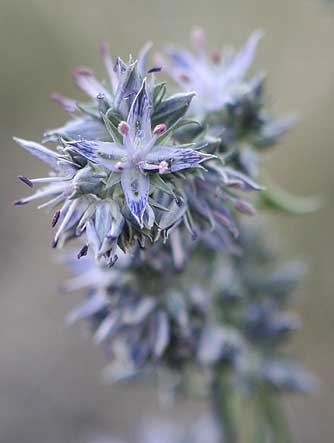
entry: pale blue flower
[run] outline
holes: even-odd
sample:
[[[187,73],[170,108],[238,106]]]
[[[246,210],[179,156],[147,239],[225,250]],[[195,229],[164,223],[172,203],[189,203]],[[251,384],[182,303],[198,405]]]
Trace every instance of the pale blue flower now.
[[[191,90],[196,92],[197,96],[193,103],[193,112],[197,114],[202,114],[206,112],[213,112],[221,110],[225,104],[231,100],[234,90],[243,81],[253,59],[258,42],[262,36],[261,32],[257,31],[252,34],[240,51],[236,53],[232,50],[228,50],[224,52],[218,51],[209,54],[205,46],[204,32],[200,29],[194,29],[192,36],[192,41],[195,53],[194,54],[187,50],[180,48],[168,47],[166,50],[167,59],[159,59],[163,65],[164,70],[176,81],[181,88],[187,91]]]
[[[140,89],[132,103],[127,120],[121,122],[118,126],[118,134],[114,135],[114,142],[104,142],[92,140],[81,140],[68,143],[81,154],[92,162],[105,167],[119,178],[129,210],[140,226],[144,226],[144,214],[147,208],[150,189],[150,173],[157,173],[163,175],[174,173],[190,168],[194,168],[204,161],[214,158],[214,155],[207,154],[183,145],[166,145],[164,141],[161,141],[161,137],[166,130],[166,125],[162,123],[151,129],[151,102],[147,87],[146,80],[144,80]]]

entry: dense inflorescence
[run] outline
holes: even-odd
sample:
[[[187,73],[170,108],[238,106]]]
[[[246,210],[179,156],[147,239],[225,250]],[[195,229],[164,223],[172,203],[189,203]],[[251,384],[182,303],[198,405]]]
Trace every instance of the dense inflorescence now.
[[[224,442],[234,441],[235,432],[227,413],[226,404],[236,393],[254,398],[262,421],[266,423],[266,411],[274,407],[272,399],[279,392],[309,390],[311,379],[298,364],[286,356],[282,346],[299,324],[297,318],[286,310],[301,269],[300,264],[290,263],[280,269],[263,239],[263,233],[244,223],[243,218],[256,215],[256,207],[287,208],[281,197],[277,201],[267,188],[258,182],[261,152],[279,141],[295,120],[291,117],[274,118],[267,109],[263,74],[245,79],[262,33],[254,32],[238,54],[231,51],[207,53],[203,32],[197,29],[192,37],[195,55],[184,49],[168,47],[164,55],[155,56],[159,66],[147,69],[147,55],[150,45],[146,45],[135,60],[130,57],[127,64],[119,58],[112,62],[107,45],[102,45],[102,55],[108,76],[107,83],[97,81],[91,69],[79,68],[74,71],[74,81],[91,99],[83,103],[57,94],[52,96],[72,118],[64,126],[45,132],[42,144],[15,138],[17,143],[52,169],[44,178],[18,177],[29,187],[41,186],[35,193],[16,202],[19,206],[38,199],[47,200],[38,207],[53,210],[52,225],[55,230],[52,247],[59,247],[76,238],[79,251],[65,259],[75,276],[63,285],[64,291],[85,290],[85,301],[68,315],[69,322],[88,318],[95,340],[103,344],[110,362],[108,375],[117,380],[163,369],[172,372],[180,386],[188,382],[190,373],[199,372],[208,391],[213,386],[212,396],[223,425]],[[181,88],[181,92],[169,95],[166,82],[156,82],[161,67]],[[276,433],[274,422],[265,427]]]

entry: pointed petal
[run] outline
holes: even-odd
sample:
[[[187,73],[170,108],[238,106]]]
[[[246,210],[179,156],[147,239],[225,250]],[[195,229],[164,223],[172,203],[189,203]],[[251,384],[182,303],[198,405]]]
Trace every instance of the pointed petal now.
[[[151,111],[151,105],[146,83],[146,79],[144,79],[141,87],[132,103],[127,122],[130,128],[129,133],[130,139],[134,146],[142,145],[148,142],[152,138],[150,113]]]
[[[52,141],[57,142],[59,137],[66,139],[75,139],[102,140],[106,140],[111,139],[105,127],[99,120],[88,117],[84,117],[82,118],[77,118],[68,122],[64,126],[48,131],[44,135],[46,141]]]
[[[129,112],[129,110],[134,99],[141,86],[142,79],[138,72],[137,62],[132,63],[128,66],[118,58],[117,61],[116,68],[118,72],[119,83],[115,94],[114,109],[119,112],[125,119]]]
[[[119,313],[120,312],[116,311],[106,317],[100,324],[95,333],[94,338],[97,343],[101,343],[102,342],[111,336],[114,331],[117,330],[119,324],[120,318]]]
[[[95,253],[96,256],[100,248],[100,241],[95,228],[93,221],[89,219],[86,225],[86,232],[88,243],[93,249]]]
[[[110,55],[110,52],[109,47],[107,43],[103,43],[101,46],[101,52],[106,69],[109,77],[110,83],[114,92],[115,92],[118,84],[118,80],[117,75],[114,69],[114,64],[112,59]]]
[[[97,313],[107,306],[109,302],[104,292],[97,292],[86,300],[79,306],[71,311],[67,317],[67,321],[71,324],[81,319],[89,317]]]
[[[38,158],[42,161],[50,166],[54,170],[58,169],[57,159],[58,157],[56,153],[35,142],[22,139],[14,137],[14,141],[15,141],[21,146],[33,155]]]
[[[95,141],[83,140],[81,141],[73,141],[67,143],[67,145],[84,157],[93,162],[104,165],[110,169],[110,160],[116,160],[124,156],[124,150],[118,144],[110,142],[103,142]]]
[[[76,68],[73,73],[74,80],[77,86],[89,96],[95,99],[99,94],[103,94],[110,104],[113,101],[109,92],[95,77],[93,73],[90,69],[86,68]]]
[[[259,191],[264,190],[264,188],[249,178],[249,177],[242,173],[229,167],[225,167],[227,168],[224,168],[225,172],[228,176],[229,182],[226,184],[230,185],[235,181],[235,185],[237,185],[241,190],[246,191]]]
[[[76,101],[67,97],[65,97],[59,94],[55,93],[51,95],[52,99],[62,107],[64,111],[69,113],[73,113],[78,110],[77,106]]]
[[[109,232],[111,228],[112,224],[112,215],[110,207],[108,203],[102,203],[98,205],[97,206],[95,213],[95,229],[98,236],[101,244]]]
[[[131,213],[134,217],[140,226],[143,227],[143,218],[146,207],[148,200],[149,189],[150,187],[149,177],[140,172],[140,170],[136,168],[127,169],[122,172],[121,179],[121,184],[126,200],[128,206]]]
[[[156,146],[146,157],[146,162],[158,163],[162,161],[169,162],[169,172],[175,172],[180,170],[189,168],[194,167],[201,163],[214,157],[215,156],[198,151],[188,148],[177,147],[161,146]]]
[[[164,311],[159,311],[156,316],[157,328],[156,332],[154,345],[153,349],[153,353],[156,358],[160,358],[163,354],[170,340],[170,326],[169,321],[167,315]]]
[[[224,74],[224,82],[237,81],[241,80],[245,75],[253,60],[257,46],[257,45],[263,34],[261,31],[255,31],[249,38],[244,46],[237,55],[233,58],[232,62],[228,65]]]
[[[172,63],[172,67],[175,67],[182,70],[178,72],[188,71],[190,73],[192,72],[194,65],[195,67],[198,63],[194,56],[193,55],[190,51],[184,49],[176,48],[169,47],[168,49],[167,47],[167,53]]]
[[[138,54],[138,72],[143,76],[144,76],[147,68],[147,55],[150,49],[152,48],[153,44],[152,42],[147,42],[141,49]]]
[[[138,303],[127,306],[124,310],[122,314],[122,320],[123,324],[128,325],[134,325],[142,323],[153,310],[156,306],[156,302],[153,297],[146,297],[141,299]]]

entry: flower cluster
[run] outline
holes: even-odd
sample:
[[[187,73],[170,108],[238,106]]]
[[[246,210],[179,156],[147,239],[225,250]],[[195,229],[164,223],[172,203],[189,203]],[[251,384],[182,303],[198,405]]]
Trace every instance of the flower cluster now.
[[[249,204],[231,195],[230,189],[238,188],[243,191],[262,189],[241,173],[225,166],[220,158],[203,150],[210,145],[202,138],[197,138],[186,144],[179,144],[173,136],[178,127],[188,122],[182,121],[195,93],[179,93],[165,99],[166,88],[164,84],[155,84],[152,72],[150,79],[143,77],[143,58],[127,65],[118,58],[114,69],[105,48],[103,52],[112,87],[108,89],[98,82],[88,69],[76,69],[75,76],[77,85],[95,100],[92,104],[80,104],[57,95],[56,99],[69,113],[80,111],[84,116],[72,120],[63,127],[46,133],[45,140],[57,144],[56,152],[38,143],[15,138],[22,147],[51,167],[51,174],[43,178],[30,179],[24,176],[18,177],[31,188],[37,184],[44,186],[31,196],[18,200],[15,204],[22,205],[36,199],[48,199],[39,208],[56,209],[52,222],[52,227],[59,226],[53,240],[53,247],[85,232],[87,238],[85,246],[79,255],[86,253],[89,246],[94,250],[96,259],[106,256],[110,266],[116,261],[118,246],[124,251],[131,250],[136,241],[142,245],[159,240],[161,233],[165,239],[169,231],[183,220],[189,228],[192,211],[196,218],[206,218],[211,226],[214,219],[219,231],[225,227],[235,231],[234,223],[223,200],[227,200],[242,212],[254,212]],[[212,202],[212,211],[195,196],[210,187],[213,200],[218,194],[220,202]],[[205,162],[208,171],[200,165]],[[190,230],[194,236],[194,228]]]
[[[263,234],[254,234],[253,228],[243,223],[245,216],[256,216],[256,207],[295,210],[292,204],[257,182],[260,155],[264,148],[274,145],[295,121],[292,117],[276,119],[267,111],[263,75],[245,79],[262,33],[254,32],[240,51],[207,52],[203,32],[196,28],[192,37],[195,54],[183,49],[168,47],[164,55],[156,56],[157,66],[147,69],[147,55],[150,45],[144,46],[136,61],[130,57],[127,63],[118,58],[112,62],[107,46],[103,45],[102,54],[108,77],[106,82],[99,82],[88,68],[79,68],[74,71],[74,81],[89,97],[89,101],[82,103],[57,94],[52,96],[72,118],[64,126],[45,132],[42,144],[16,138],[17,143],[51,168],[44,178],[18,177],[29,187],[41,186],[33,195],[17,200],[17,206],[39,199],[47,200],[38,207],[53,210],[52,227],[56,229],[52,245],[59,248],[70,240],[80,238],[80,251],[65,260],[75,275],[62,286],[65,291],[85,290],[85,301],[69,314],[68,321],[88,319],[95,340],[103,345],[110,362],[109,374],[114,381],[164,368],[175,374],[182,385],[192,372],[200,374],[207,388],[212,387],[212,399],[218,412],[226,442],[236,441],[226,405],[236,393],[253,396],[262,420],[267,420],[273,397],[277,392],[309,390],[311,379],[294,361],[286,356],[281,346],[298,326],[298,318],[286,311],[292,290],[300,274],[300,264],[292,263],[277,269],[275,260],[263,241]],[[167,94],[167,82],[156,82],[156,76],[162,68],[182,89],[173,95]],[[274,425],[270,422],[267,428],[275,434]]]
[[[139,374],[158,365],[185,371],[194,364],[194,358],[202,369],[215,367],[223,364],[231,370],[236,388],[251,390],[263,383],[280,391],[309,391],[312,379],[294,362],[281,352],[281,347],[299,325],[298,318],[285,309],[291,304],[291,294],[303,273],[303,263],[295,261],[279,266],[275,257],[255,230],[242,228],[238,244],[243,255],[234,254],[221,257],[206,247],[192,252],[182,269],[182,273],[177,274],[173,258],[166,247],[157,245],[145,251],[139,250],[131,257],[123,254],[111,271],[105,266],[96,267],[92,256],[81,262],[70,257],[66,260],[75,276],[64,284],[64,291],[86,290],[86,297],[83,303],[71,312],[68,318],[70,322],[88,318],[96,341],[103,344],[110,358],[109,371],[111,379],[116,380]]]

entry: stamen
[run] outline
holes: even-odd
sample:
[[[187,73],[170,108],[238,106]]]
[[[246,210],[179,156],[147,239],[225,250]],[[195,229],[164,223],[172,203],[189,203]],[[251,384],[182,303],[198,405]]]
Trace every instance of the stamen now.
[[[54,226],[55,227],[59,219],[61,212],[60,210],[57,210],[54,215],[52,219],[51,225],[53,229]]]
[[[31,180],[24,176],[20,175],[17,178],[25,184],[31,188],[33,188],[33,182],[32,184]]]
[[[167,161],[164,160],[160,162],[159,167],[159,174],[163,174],[169,171],[169,166],[167,162]]]
[[[77,258],[80,259],[85,256],[87,255],[88,251],[88,246],[87,244],[83,246],[77,255]]]
[[[153,67],[147,71],[148,74],[152,73],[159,72],[162,70],[162,67]]]
[[[162,123],[161,123],[157,125],[156,125],[153,131],[154,136],[155,135],[159,135],[166,131],[167,127],[166,124]]]
[[[118,130],[120,134],[124,136],[128,135],[129,131],[129,126],[127,122],[123,121],[121,121],[118,126]]]
[[[124,169],[124,165],[123,163],[119,161],[119,163],[118,161],[115,165],[115,168],[120,171],[123,171]]]

